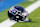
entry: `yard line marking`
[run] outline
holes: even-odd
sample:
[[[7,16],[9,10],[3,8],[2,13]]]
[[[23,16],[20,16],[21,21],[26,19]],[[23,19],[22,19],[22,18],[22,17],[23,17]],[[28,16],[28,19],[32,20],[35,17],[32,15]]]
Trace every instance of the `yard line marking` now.
[[[37,1],[37,2],[31,5],[24,9],[27,11],[29,12],[27,13],[30,13],[40,6],[40,1]]]
[[[26,12],[27,10],[29,14],[30,13],[35,10],[35,9],[39,7],[39,1],[36,2],[29,6],[25,8]],[[0,27],[10,27],[16,23],[17,22],[12,22],[8,19],[4,21],[5,22],[0,23]]]

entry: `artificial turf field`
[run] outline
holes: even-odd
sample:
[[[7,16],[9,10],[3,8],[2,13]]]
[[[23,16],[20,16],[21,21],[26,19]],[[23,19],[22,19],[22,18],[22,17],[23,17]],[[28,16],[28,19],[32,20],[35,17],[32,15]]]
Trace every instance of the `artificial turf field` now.
[[[38,8],[31,13],[30,14],[31,19],[32,17],[32,21],[30,22],[25,22],[27,23],[23,22],[18,22],[10,27],[40,27],[40,7]]]
[[[9,9],[5,10],[1,12],[0,13],[0,23],[6,20],[7,19],[8,19],[7,13]],[[24,7],[24,8],[30,5],[36,1],[36,0],[32,1],[26,1],[20,4],[17,5],[19,5]]]

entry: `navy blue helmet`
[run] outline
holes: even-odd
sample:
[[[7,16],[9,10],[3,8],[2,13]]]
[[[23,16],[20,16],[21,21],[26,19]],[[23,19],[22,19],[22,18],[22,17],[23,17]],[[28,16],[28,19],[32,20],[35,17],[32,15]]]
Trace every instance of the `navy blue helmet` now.
[[[23,7],[19,6],[15,6],[14,8],[22,12],[24,12],[25,11]]]
[[[14,15],[16,15],[18,9],[19,12],[20,10],[21,12],[21,13],[25,11],[23,7],[19,6],[15,6],[9,10],[10,13]],[[10,11],[11,9],[11,13]],[[15,10],[15,11],[14,12],[14,10]]]

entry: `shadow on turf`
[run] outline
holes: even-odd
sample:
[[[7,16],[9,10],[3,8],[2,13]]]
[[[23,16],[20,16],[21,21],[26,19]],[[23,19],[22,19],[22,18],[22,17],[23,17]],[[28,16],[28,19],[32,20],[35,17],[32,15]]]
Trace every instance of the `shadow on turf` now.
[[[32,21],[30,22],[16,22],[19,23],[39,23],[36,21]]]

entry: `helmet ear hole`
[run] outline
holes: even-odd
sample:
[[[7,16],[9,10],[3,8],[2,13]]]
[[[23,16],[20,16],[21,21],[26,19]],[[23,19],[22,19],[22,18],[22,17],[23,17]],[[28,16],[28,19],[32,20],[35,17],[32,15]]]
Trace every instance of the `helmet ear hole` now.
[[[16,10],[16,12],[17,12],[17,11]]]
[[[19,11],[18,13],[20,13]]]

